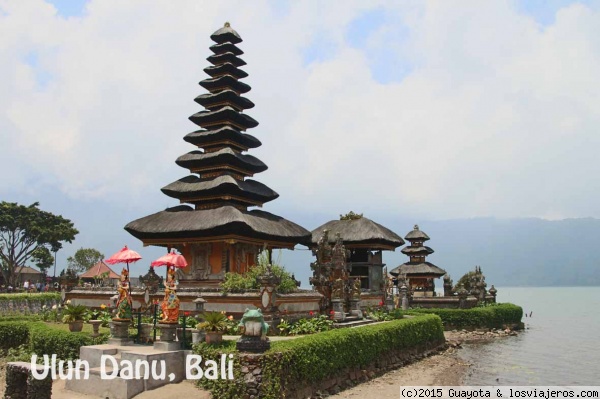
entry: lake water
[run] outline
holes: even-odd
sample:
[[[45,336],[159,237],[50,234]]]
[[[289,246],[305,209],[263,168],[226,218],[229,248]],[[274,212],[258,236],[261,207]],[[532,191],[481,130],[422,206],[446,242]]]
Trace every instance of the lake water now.
[[[465,380],[463,385],[600,385],[600,287],[521,287],[517,288],[498,288],[498,302],[510,302],[521,306],[527,314],[532,313],[532,317],[523,317],[526,330],[515,337],[510,337],[485,344],[467,345],[460,352],[460,356],[468,362],[474,364]]]

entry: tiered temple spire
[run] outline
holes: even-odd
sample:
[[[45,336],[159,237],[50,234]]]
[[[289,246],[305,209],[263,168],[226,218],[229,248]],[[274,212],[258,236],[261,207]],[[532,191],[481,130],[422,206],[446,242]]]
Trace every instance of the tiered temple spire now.
[[[239,56],[244,52],[236,45],[243,41],[227,22],[224,27],[213,33],[210,38],[216,43],[210,47],[213,54],[206,59],[212,64],[203,70],[210,76],[199,84],[210,92],[198,96],[194,100],[205,109],[189,117],[200,129],[186,135],[183,139],[199,148],[181,156],[176,161],[177,165],[189,170],[191,174],[169,184],[162,189],[163,193],[191,206],[182,205],[133,221],[125,229],[148,244],[169,246],[177,244],[187,245],[192,242],[225,242],[229,246],[238,242],[275,248],[281,247],[292,248],[296,243],[310,243],[310,233],[302,227],[275,215],[258,210],[248,210],[249,207],[260,206],[279,197],[277,193],[262,183],[248,178],[267,169],[266,165],[257,158],[244,152],[261,145],[260,141],[245,131],[257,126],[259,122],[243,112],[254,107],[254,103],[241,95],[250,91],[250,86],[240,81],[249,75],[239,68],[246,64]]]
[[[256,138],[243,132],[258,125],[257,121],[242,112],[253,107],[252,101],[239,95],[241,91],[246,92],[251,88],[247,85],[241,86],[238,80],[248,75],[237,67],[247,64],[238,56],[244,53],[235,44],[242,42],[239,36],[227,22],[223,28],[214,33],[211,37],[217,44],[211,47],[214,54],[206,59],[213,64],[203,70],[212,77],[204,80],[199,84],[208,88],[209,93],[200,95],[194,100],[206,109],[193,115],[189,119],[203,129],[188,134],[184,139],[200,148],[179,157],[175,162],[180,166],[200,175],[187,176],[161,189],[167,195],[178,199],[182,202],[193,204],[196,209],[213,209],[225,205],[231,205],[243,211],[250,206],[259,206],[278,197],[277,193],[261,183],[246,178],[266,170],[267,166],[260,160],[243,152],[262,145]]]
[[[429,236],[424,232],[420,230],[418,225],[415,225],[413,229],[404,237],[411,245],[404,248],[400,251],[409,257],[409,262],[403,264],[390,271],[391,274],[400,276],[408,279],[415,296],[433,296],[435,292],[435,287],[434,280],[444,275],[446,271],[427,261],[426,257],[434,252],[430,247],[423,245],[425,241],[430,240]]]

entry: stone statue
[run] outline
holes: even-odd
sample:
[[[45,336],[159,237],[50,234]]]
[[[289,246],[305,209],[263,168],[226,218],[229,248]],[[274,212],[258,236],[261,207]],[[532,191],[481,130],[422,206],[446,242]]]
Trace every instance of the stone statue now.
[[[361,282],[360,278],[355,278],[353,282],[352,291],[352,298],[355,299],[360,299],[361,297]]]
[[[118,298],[116,304],[116,316],[112,319],[115,321],[130,321],[132,318],[132,301],[130,293],[129,272],[124,268],[121,274],[120,282],[117,289],[118,294]]]
[[[387,276],[387,278],[385,280],[385,286],[384,293],[387,299],[388,298],[392,298],[394,295],[394,286],[393,277],[389,276]]]
[[[317,248],[316,253],[317,257],[317,261],[319,264],[323,264],[331,262],[332,258],[332,250],[331,246],[328,241],[329,240],[328,235],[328,230],[324,230],[320,238],[317,243]]]
[[[244,327],[244,331],[243,335],[251,337],[260,337],[261,340],[266,340],[267,333],[270,326],[264,321],[264,317],[260,309],[246,309],[244,314],[239,323],[238,327]]]
[[[244,329],[243,333],[239,340],[236,343],[237,350],[241,352],[250,352],[259,353],[264,352],[270,348],[270,342],[267,336],[269,325],[265,322],[263,314],[260,309],[246,309],[244,314],[238,326]]]
[[[167,279],[165,283],[165,295],[162,302],[161,307],[162,312],[163,316],[160,322],[163,323],[176,324],[178,323],[179,315],[180,301],[176,293],[177,286],[177,282],[175,278],[175,270],[169,267],[167,274]]]
[[[343,299],[344,297],[345,290],[345,286],[344,282],[340,277],[333,282],[333,284],[331,296],[332,299]]]
[[[336,242],[333,247],[332,252],[331,261],[335,269],[339,269],[346,270],[346,260],[348,256],[348,250],[347,252],[341,238],[340,233],[336,233]]]

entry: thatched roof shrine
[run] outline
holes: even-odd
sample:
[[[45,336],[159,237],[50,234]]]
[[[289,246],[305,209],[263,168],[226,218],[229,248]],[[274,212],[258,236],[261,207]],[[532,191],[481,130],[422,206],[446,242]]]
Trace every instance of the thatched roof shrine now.
[[[373,250],[392,250],[404,244],[404,240],[391,230],[363,216],[358,218],[343,220],[332,220],[318,227],[312,231],[312,244],[316,245],[324,230],[328,230],[328,236],[331,243],[335,242],[336,236],[338,232],[344,244],[348,249],[357,248],[367,248]]]

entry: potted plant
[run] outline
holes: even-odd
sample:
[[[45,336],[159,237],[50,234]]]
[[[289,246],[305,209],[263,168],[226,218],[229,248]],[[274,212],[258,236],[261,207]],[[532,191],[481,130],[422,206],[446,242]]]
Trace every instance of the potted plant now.
[[[80,332],[83,327],[83,322],[86,315],[88,311],[87,307],[83,305],[72,305],[68,302],[63,311],[63,317],[62,321],[69,324],[69,330],[72,332]]]
[[[223,334],[227,329],[228,325],[227,322],[227,318],[225,314],[220,312],[216,312],[204,312],[202,315],[203,322],[197,324],[197,329],[206,331],[206,335],[205,339],[208,344],[221,342]]]

